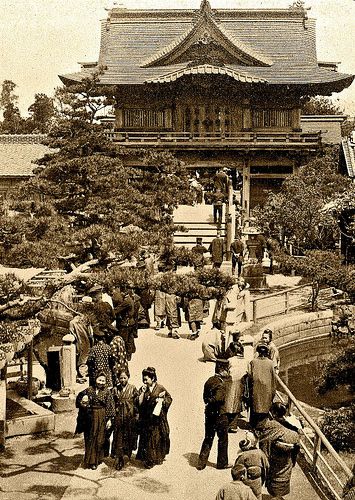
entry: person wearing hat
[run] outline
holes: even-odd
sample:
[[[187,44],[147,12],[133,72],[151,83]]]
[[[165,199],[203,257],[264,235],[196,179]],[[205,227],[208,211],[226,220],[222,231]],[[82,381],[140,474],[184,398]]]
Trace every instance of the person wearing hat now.
[[[221,487],[216,496],[216,500],[256,500],[256,497],[251,489],[247,484],[247,470],[243,465],[239,464],[235,464],[231,470],[232,482],[230,482]]]
[[[240,235],[236,234],[233,242],[231,243],[230,248],[231,255],[232,259],[232,274],[234,277],[235,273],[236,268],[237,270],[237,276],[240,276],[244,257],[244,253],[245,249],[244,245],[240,237]]]
[[[222,193],[220,189],[217,189],[215,193],[214,192],[212,196],[213,206],[213,216],[214,224],[220,225],[222,223],[223,217],[223,205],[225,201],[226,195]]]
[[[270,360],[268,347],[266,343],[261,341],[257,346],[256,349],[258,356],[251,361],[248,368],[248,382],[251,406],[250,407],[250,423],[252,427],[255,427],[258,422],[266,417],[271,407],[276,390],[276,377],[273,362]]]
[[[197,271],[203,269],[205,262],[204,253],[208,253],[208,249],[204,246],[203,247],[202,241],[203,241],[201,237],[197,237],[196,240],[196,245],[191,248],[191,260],[194,267],[194,270]]]
[[[221,234],[220,230],[218,230],[215,238],[212,240],[208,250],[210,252],[213,264],[213,267],[218,269],[222,266],[223,259],[225,252],[225,243],[223,238],[221,238]]]
[[[225,412],[224,407],[226,392],[226,381],[229,376],[228,360],[216,360],[215,374],[206,381],[203,392],[203,398],[205,405],[205,436],[200,450],[197,469],[202,471],[206,466],[215,435],[217,434],[218,440],[217,465],[217,469],[223,469],[228,468],[228,417]]]
[[[261,500],[262,496],[262,486],[266,480],[269,468],[269,462],[264,452],[257,447],[257,440],[253,433],[247,432],[246,438],[239,442],[239,447],[241,451],[237,456],[235,463],[235,465],[239,464],[245,467],[247,472],[246,477],[245,484],[249,486],[258,500]]]

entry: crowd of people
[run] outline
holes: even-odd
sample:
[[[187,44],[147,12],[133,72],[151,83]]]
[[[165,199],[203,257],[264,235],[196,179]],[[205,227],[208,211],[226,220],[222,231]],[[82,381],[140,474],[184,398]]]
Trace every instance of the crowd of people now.
[[[217,469],[229,468],[228,449],[228,434],[238,431],[238,421],[244,411],[243,426],[247,425],[245,415],[249,415],[247,438],[239,443],[240,452],[232,469],[233,482],[220,490],[216,498],[244,499],[261,498],[261,488],[264,483],[272,498],[279,498],[289,493],[292,468],[295,464],[299,446],[301,426],[298,420],[287,417],[287,408],[280,401],[275,401],[276,387],[276,375],[279,369],[280,360],[277,348],[272,340],[272,331],[266,328],[257,344],[251,360],[245,355],[241,332],[233,332],[231,343],[225,348],[226,333],[214,330],[215,338],[214,346],[205,355],[205,359],[215,362],[215,374],[206,381],[203,392],[203,398],[205,405],[205,435],[199,455],[197,470],[205,469],[215,436],[218,438],[217,457]]]

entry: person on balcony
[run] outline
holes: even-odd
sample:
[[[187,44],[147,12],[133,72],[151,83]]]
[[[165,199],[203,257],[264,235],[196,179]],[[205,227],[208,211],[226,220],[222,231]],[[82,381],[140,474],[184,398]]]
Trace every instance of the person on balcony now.
[[[209,252],[210,252],[213,264],[213,267],[218,269],[222,266],[223,259],[225,252],[225,243],[223,238],[221,238],[221,233],[218,229],[216,237],[212,240],[210,245],[209,248]]]

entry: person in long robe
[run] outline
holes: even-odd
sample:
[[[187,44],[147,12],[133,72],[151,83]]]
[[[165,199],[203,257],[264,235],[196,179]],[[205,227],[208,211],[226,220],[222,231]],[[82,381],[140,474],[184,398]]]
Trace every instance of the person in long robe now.
[[[277,402],[272,405],[270,415],[258,423],[256,430],[259,440],[259,447],[267,456],[270,466],[266,482],[266,486],[269,494],[274,498],[280,498],[290,493],[290,485],[292,470],[296,462],[299,446],[300,439],[297,431],[280,423],[286,414],[286,408],[282,403]]]
[[[106,338],[105,333],[97,329],[94,337],[95,345],[91,349],[89,353],[87,361],[89,380],[89,385],[94,385],[97,377],[99,373],[104,373],[106,377],[106,382],[108,387],[112,387],[112,373],[111,369],[112,363],[112,353],[111,348],[106,342]]]
[[[124,455],[130,459],[133,451],[137,449],[137,435],[138,413],[138,391],[134,385],[128,383],[129,379],[129,373],[125,370],[121,370],[118,374],[118,384],[113,387],[112,392],[115,405],[115,416],[113,428],[113,437],[111,455],[115,460],[115,466],[117,470],[121,470],[124,466]]]
[[[139,433],[140,435],[137,459],[142,460],[145,467],[149,469],[157,465],[161,464],[170,450],[170,431],[167,417],[168,411],[172,402],[172,397],[164,387],[157,383],[157,377],[155,368],[149,367],[142,371],[143,385],[139,392]]]
[[[84,466],[95,470],[102,461],[105,455],[106,433],[112,426],[112,420],[115,414],[114,401],[111,392],[106,386],[106,377],[104,373],[99,373],[96,378],[94,384],[79,393],[76,399],[76,407],[79,409],[75,434],[84,433],[85,452],[84,459]]]
[[[165,296],[165,303],[166,311],[167,325],[169,333],[168,332],[168,337],[176,339],[179,339],[180,337],[178,333],[178,329],[181,325],[181,318],[179,305],[181,299],[174,294],[170,294],[166,293]]]
[[[249,364],[248,373],[248,383],[251,402],[250,411],[250,424],[254,428],[258,421],[264,419],[267,415],[272,405],[276,390],[276,377],[273,363],[268,356],[268,348],[266,343],[259,342],[257,349],[258,357],[253,359]]]
[[[241,451],[236,458],[235,464],[243,465],[246,469],[246,477],[245,484],[249,486],[258,500],[261,500],[262,496],[262,487],[265,482],[269,468],[269,463],[265,454],[261,449],[257,448],[255,436],[252,433],[248,432],[246,438],[239,442],[239,447]]]
[[[224,408],[228,416],[230,432],[237,432],[237,424],[235,420],[242,410],[242,399],[244,398],[246,390],[246,384],[248,369],[248,362],[244,357],[244,348],[241,343],[237,340],[237,336],[235,336],[235,341],[230,344],[224,354],[224,356],[229,362],[229,372],[230,376],[226,382],[226,394]]]
[[[111,352],[111,364],[113,380],[113,384],[116,386],[118,383],[119,375],[123,369],[128,375],[129,373],[127,355],[124,339],[120,335],[116,335],[113,339],[110,344]]]
[[[199,336],[201,328],[202,323],[204,319],[204,304],[202,299],[198,298],[192,298],[188,300],[187,307],[187,317],[189,325],[190,331],[191,331],[190,340],[196,340]]]
[[[202,351],[204,356],[203,361],[210,361],[215,362],[218,358],[222,358],[223,346],[224,342],[223,341],[224,333],[218,329],[212,326],[212,329],[207,331],[208,332],[203,332],[202,339]]]
[[[155,329],[158,330],[164,326],[164,323],[166,319],[166,293],[160,290],[156,290],[155,292],[154,301],[154,316],[156,324],[156,325]]]

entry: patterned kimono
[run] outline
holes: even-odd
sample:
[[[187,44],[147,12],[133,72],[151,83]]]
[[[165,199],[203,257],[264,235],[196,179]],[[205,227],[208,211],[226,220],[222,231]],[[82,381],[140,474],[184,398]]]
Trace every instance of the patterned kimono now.
[[[161,464],[170,450],[170,440],[169,433],[170,431],[167,419],[168,410],[172,402],[171,396],[162,385],[156,384],[151,391],[147,390],[144,394],[143,401],[139,408],[139,421],[140,437],[137,458],[150,465]],[[162,408],[161,412],[159,416],[153,415],[159,393],[165,392]]]
[[[111,455],[116,458],[123,458],[124,454],[131,458],[132,451],[137,448],[137,430],[138,408],[138,392],[135,386],[131,384],[127,384],[124,388],[119,384],[111,390],[115,404],[115,417]]]
[[[276,420],[268,418],[258,424],[256,431],[259,439],[259,447],[266,455],[269,461],[270,467],[266,482],[266,486],[268,491],[271,496],[277,496],[281,497],[290,493],[290,484],[292,469],[296,461],[299,445],[300,438],[297,432],[286,427]]]
[[[111,365],[112,361],[111,354],[111,347],[102,340],[100,340],[91,350],[88,357],[87,364],[88,365],[89,381],[90,385],[94,386],[96,378],[99,374],[103,372],[105,374],[107,387],[112,386],[112,378]]]
[[[110,345],[111,349],[112,369],[113,380],[115,385],[119,384],[118,383],[118,378],[121,371],[124,370],[129,375],[127,356],[125,344],[124,340],[120,335],[115,336]]]
[[[93,465],[99,465],[102,461],[105,455],[106,424],[109,419],[115,416],[115,412],[114,403],[112,395],[109,389],[97,390],[91,386],[79,393],[76,399],[76,405],[79,409],[77,421],[76,433],[84,432],[85,451],[84,460],[84,464],[87,468]],[[89,400],[87,406],[82,406],[82,400],[84,396],[88,396]]]

